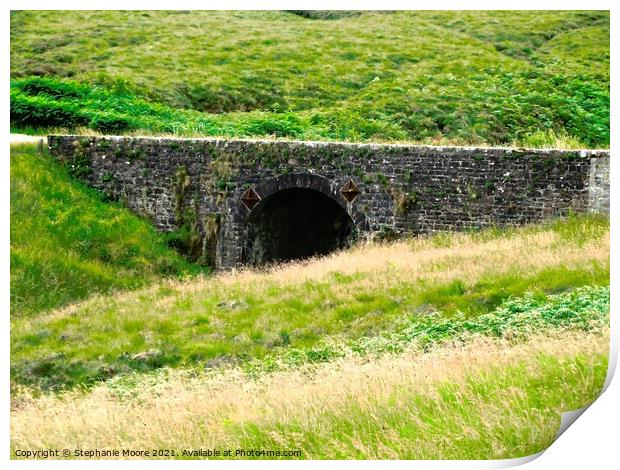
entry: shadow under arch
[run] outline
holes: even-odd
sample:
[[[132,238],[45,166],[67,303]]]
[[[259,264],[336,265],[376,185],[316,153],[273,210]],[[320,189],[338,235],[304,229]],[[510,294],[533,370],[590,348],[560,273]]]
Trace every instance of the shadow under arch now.
[[[342,184],[316,174],[288,174],[259,183],[254,188],[261,198],[260,202],[247,213],[243,255],[243,263],[255,266],[276,261],[283,261],[327,254],[332,251],[350,246],[366,228],[366,217],[357,209],[355,204],[348,203],[338,190]]]

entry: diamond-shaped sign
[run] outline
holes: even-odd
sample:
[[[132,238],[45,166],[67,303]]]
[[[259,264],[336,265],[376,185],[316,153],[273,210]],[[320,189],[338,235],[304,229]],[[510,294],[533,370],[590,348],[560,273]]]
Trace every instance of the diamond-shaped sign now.
[[[349,203],[353,201],[360,193],[360,191],[356,185],[353,181],[354,180],[350,180],[339,190],[343,196]]]
[[[251,210],[260,202],[261,198],[258,194],[254,189],[250,187],[241,195],[241,200],[248,209]]]

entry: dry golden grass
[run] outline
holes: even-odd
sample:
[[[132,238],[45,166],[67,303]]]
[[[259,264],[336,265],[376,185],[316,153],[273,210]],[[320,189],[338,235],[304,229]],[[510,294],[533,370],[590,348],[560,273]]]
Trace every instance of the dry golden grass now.
[[[75,390],[35,396],[31,389],[15,387],[11,416],[12,450],[19,448],[198,449],[300,449],[304,458],[507,458],[534,453],[550,445],[556,432],[561,411],[581,407],[598,396],[604,378],[608,345],[608,331],[577,332],[553,331],[516,345],[510,341],[479,338],[466,344],[443,345],[426,354],[413,352],[370,359],[352,355],[326,364],[296,366],[252,378],[239,369],[214,370],[165,368],[151,373],[120,376],[86,391]],[[324,258],[291,263],[260,270],[244,269],[186,282],[170,281],[132,293],[98,298],[41,317],[14,321],[13,338],[33,335],[45,330],[45,338],[68,337],[63,343],[50,343],[50,350],[66,353],[65,361],[99,358],[106,364],[131,345],[126,325],[140,324],[135,334],[146,340],[139,351],[168,342],[183,354],[187,346],[205,347],[218,341],[250,355],[263,352],[249,335],[256,331],[275,334],[285,326],[295,341],[295,328],[335,328],[321,333],[324,339],[375,326],[387,316],[373,316],[374,305],[355,312],[346,324],[333,308],[365,294],[399,288],[394,295],[408,295],[458,280],[468,287],[485,280],[517,275],[527,279],[549,269],[550,287],[555,276],[567,276],[558,267],[585,272],[609,265],[609,232],[605,223],[586,221],[477,234],[452,234],[387,244],[362,245]],[[220,308],[220,301],[248,301],[246,308]],[[198,314],[209,316],[207,333],[193,322]],[[41,346],[26,348],[23,358],[39,357]],[[290,307],[316,297],[307,311]],[[165,321],[167,329],[157,330],[158,322]],[[188,348],[187,355],[200,350]]]
[[[252,269],[232,271],[218,276],[217,281],[225,285],[240,283],[258,285],[264,282],[277,282],[283,284],[290,284],[323,279],[335,272],[347,275],[372,274],[373,286],[379,281],[390,283],[394,279],[414,281],[420,278],[446,283],[456,278],[475,279],[485,272],[491,271],[499,274],[515,269],[526,272],[535,270],[544,265],[563,264],[570,266],[580,265],[585,260],[604,260],[608,258],[609,234],[584,246],[565,245],[557,234],[550,230],[516,237],[494,238],[482,243],[472,234],[450,234],[450,247],[435,247],[436,240],[424,236],[407,242],[361,245],[351,250],[337,252],[327,257],[283,264],[262,272]],[[193,289],[196,285],[186,283],[185,288]]]
[[[261,293],[268,287],[294,287],[310,281],[324,281],[336,273],[355,277],[352,281],[344,284],[332,283],[331,290],[343,303],[357,292],[393,286],[397,283],[415,283],[421,281],[440,284],[461,280],[467,286],[475,284],[482,276],[497,276],[517,272],[524,277],[535,274],[546,268],[560,266],[568,268],[579,268],[594,262],[609,264],[609,230],[583,244],[571,243],[553,230],[536,228],[530,233],[519,230],[514,233],[481,241],[477,234],[453,233],[445,241],[450,245],[442,248],[435,237],[420,237],[408,241],[360,244],[349,250],[336,252],[324,257],[279,264],[267,269],[242,268],[220,273],[212,277],[199,276],[189,281],[165,281],[142,290],[137,294],[144,297],[154,296],[163,286],[174,289],[176,295],[163,297],[155,301],[154,308],[165,309],[178,300],[178,296],[215,295],[224,299],[239,293],[246,295]],[[86,306],[88,302],[69,306],[51,313],[48,318],[58,318],[72,314]],[[137,296],[134,291],[114,296],[117,302],[129,302]],[[107,295],[92,298],[92,303],[109,302]],[[297,291],[289,291],[290,295],[298,295]],[[286,296],[288,291],[282,290],[281,295]]]
[[[352,356],[329,364],[308,366],[251,379],[238,369],[212,374],[188,370],[172,370],[136,378],[133,386],[103,384],[86,393],[78,391],[34,397],[25,390],[13,396],[11,416],[12,450],[50,448],[218,449],[261,448],[301,449],[305,458],[346,457],[381,458],[487,458],[517,457],[549,446],[559,423],[559,412],[581,406],[594,399],[602,386],[603,368],[608,349],[608,329],[586,333],[566,332],[534,337],[526,343],[518,344],[481,338],[465,345],[445,345],[425,354],[413,352],[366,361]],[[532,399],[537,380],[549,381]]]

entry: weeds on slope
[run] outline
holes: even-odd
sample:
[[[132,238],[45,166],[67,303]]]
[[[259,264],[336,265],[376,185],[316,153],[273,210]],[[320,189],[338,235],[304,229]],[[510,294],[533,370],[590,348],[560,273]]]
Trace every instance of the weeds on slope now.
[[[431,11],[367,12],[332,20],[312,19],[278,11],[155,11],[37,12],[19,11],[11,16],[12,121],[18,126],[53,125],[64,120],[104,132],[126,132],[132,129],[179,133],[183,135],[270,136],[317,140],[394,141],[487,145],[559,145],[602,147],[609,146],[609,13],[581,11],[544,12],[510,11]],[[312,13],[305,16],[334,16],[334,12]],[[42,87],[46,79],[53,89]],[[85,87],[93,89],[85,95],[81,94]]]
[[[446,343],[426,353],[410,350],[400,354],[389,354],[366,361],[355,355],[330,363],[301,365],[296,368],[267,374],[256,380],[236,368],[214,374],[182,369],[163,369],[157,372],[120,377],[87,391],[77,390],[34,397],[27,391],[13,395],[11,418],[11,449],[47,447],[56,448],[174,448],[176,458],[192,458],[183,454],[183,449],[301,449],[301,458],[347,458],[478,459],[518,457],[535,453],[549,446],[557,433],[561,413],[588,404],[598,396],[606,375],[609,334],[605,329],[588,331],[551,330],[516,344],[505,339],[494,340],[481,336],[466,344]]]
[[[169,280],[138,291],[111,296],[103,294],[85,302],[36,317],[12,319],[12,376],[15,381],[52,389],[97,382],[134,370],[144,372],[163,367],[213,366],[246,362],[285,352],[293,348],[313,350],[326,336],[351,341],[378,336],[392,329],[397,321],[407,315],[423,323],[430,312],[440,312],[435,320],[458,318],[460,312],[469,320],[493,311],[508,298],[530,292],[543,296],[586,285],[609,285],[609,243],[608,220],[600,217],[580,216],[545,225],[436,236],[388,244],[363,245],[319,259],[281,265],[262,271],[248,269],[182,282]]]
[[[493,311],[473,318],[459,312],[449,318],[442,318],[440,312],[432,311],[422,315],[406,316],[396,320],[396,324],[390,331],[371,337],[364,337],[348,342],[332,338],[317,347],[309,348],[292,348],[279,357],[269,357],[246,364],[245,369],[250,375],[259,375],[271,371],[307,363],[328,362],[354,354],[364,357],[389,353],[401,353],[408,349],[427,350],[447,342],[467,342],[480,335],[518,342],[549,329],[560,329],[590,331],[599,330],[609,323],[610,287],[585,286],[563,294],[546,296],[529,293],[522,297],[511,297]]]

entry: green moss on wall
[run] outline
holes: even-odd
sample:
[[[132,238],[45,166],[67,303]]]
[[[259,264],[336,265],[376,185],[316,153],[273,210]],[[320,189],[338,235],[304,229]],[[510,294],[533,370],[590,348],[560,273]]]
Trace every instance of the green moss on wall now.
[[[195,262],[200,260],[203,254],[203,247],[202,238],[200,233],[197,209],[198,206],[196,198],[192,198],[190,194],[191,186],[191,179],[185,166],[180,166],[177,170],[176,174],[175,191],[175,213],[178,229],[169,233],[167,237],[168,245],[187,257],[190,261]]]

